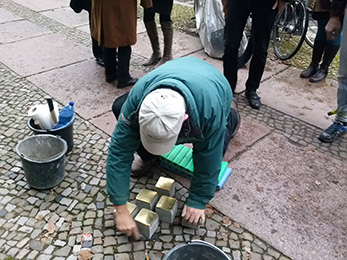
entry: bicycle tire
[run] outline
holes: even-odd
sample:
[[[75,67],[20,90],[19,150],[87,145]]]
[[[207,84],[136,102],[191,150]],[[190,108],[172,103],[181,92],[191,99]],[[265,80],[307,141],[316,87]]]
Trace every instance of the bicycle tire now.
[[[275,55],[281,60],[287,60],[291,58],[298,52],[304,41],[308,26],[308,19],[307,10],[304,3],[300,1],[293,1],[293,3],[287,3],[285,7],[282,11],[277,17],[273,29],[273,42]]]
[[[317,32],[318,27],[317,20],[314,20],[312,17],[312,12],[311,10],[307,10],[309,18],[308,28],[305,37],[305,41],[312,49],[314,46],[314,42]]]

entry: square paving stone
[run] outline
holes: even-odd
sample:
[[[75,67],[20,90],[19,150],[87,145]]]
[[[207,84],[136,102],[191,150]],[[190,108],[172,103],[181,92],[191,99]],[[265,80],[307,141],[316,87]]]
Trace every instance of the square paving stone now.
[[[300,119],[320,128],[327,128],[331,123],[332,117],[327,116],[327,112],[333,110],[336,103],[337,83],[335,80],[325,79],[324,81],[317,83],[312,83],[305,79],[299,77],[301,70],[293,68],[293,69],[284,71],[261,84],[261,86],[258,91],[263,103],[272,107],[284,113]]]
[[[211,202],[212,206],[243,226],[262,239],[276,248],[281,248],[282,252],[294,259],[323,259],[327,254],[332,259],[347,253],[347,249],[343,243],[336,243],[336,241],[343,241],[347,227],[347,215],[346,206],[347,182],[345,177],[347,173],[347,168],[345,164],[315,150],[291,144],[286,138],[277,134],[270,134],[258,142],[232,162],[233,166],[232,181],[228,181],[221,191],[217,192]],[[319,179],[319,185],[315,184]]]
[[[63,0],[34,0],[36,1],[28,0],[13,0],[13,2],[31,9],[35,11],[39,11],[55,9],[69,6],[69,1]]]
[[[83,10],[81,13],[75,13],[70,7],[66,7],[66,8],[55,9],[42,12],[40,13],[52,19],[70,27],[74,27],[84,25],[89,25],[88,14],[88,12]]]
[[[63,66],[90,58],[92,54],[90,48],[85,47],[76,43],[69,41],[61,35],[55,34],[50,34],[11,43],[4,45],[0,45],[0,59],[4,64],[22,76],[26,76],[31,75]],[[61,86],[56,86],[56,88],[61,88]],[[52,77],[50,80],[54,80]]]
[[[5,43],[15,42],[18,41],[43,35],[47,34],[51,34],[51,32],[31,22],[24,20],[19,20],[21,21],[17,21],[9,22],[4,24],[0,24],[0,32],[1,30],[0,39],[0,43],[4,44]]]
[[[0,9],[0,23],[4,23],[18,20],[22,20],[23,18],[19,16],[18,16],[11,12],[5,9],[1,8]]]
[[[95,63],[94,59],[88,59],[91,53],[87,55],[81,55],[81,57],[89,60],[68,66],[29,77],[29,80],[49,94],[55,97],[60,102],[64,104],[70,100],[75,101],[75,111],[84,118],[88,119],[102,115],[105,113],[110,111],[113,103],[116,98],[132,89],[129,87],[122,89],[116,88],[116,82],[112,84],[106,83],[105,80],[104,68],[103,68]],[[132,76],[137,77],[141,77],[144,73],[134,68],[131,72]],[[91,49],[87,51],[91,52]]]

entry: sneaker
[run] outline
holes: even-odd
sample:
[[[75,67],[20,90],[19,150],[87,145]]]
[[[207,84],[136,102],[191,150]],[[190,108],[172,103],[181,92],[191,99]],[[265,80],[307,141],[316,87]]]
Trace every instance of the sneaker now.
[[[318,138],[320,141],[328,143],[333,142],[339,136],[347,132],[347,127],[342,123],[338,121],[334,121],[332,125],[323,131]]]

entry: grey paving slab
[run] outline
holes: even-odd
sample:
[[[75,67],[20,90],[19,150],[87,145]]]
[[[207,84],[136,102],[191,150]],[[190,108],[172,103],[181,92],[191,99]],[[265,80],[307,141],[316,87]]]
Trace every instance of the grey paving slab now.
[[[83,10],[81,13],[76,13],[69,7],[64,7],[66,8],[62,8],[51,10],[41,12],[41,14],[54,20],[70,27],[75,27],[83,25],[88,25],[89,23],[88,16],[88,12]]]
[[[0,45],[0,58],[3,63],[22,76],[27,76],[60,67],[90,58],[92,54],[90,49],[79,44],[68,41],[65,37],[55,34],[49,34],[12,43]]]
[[[241,123],[239,131],[236,135],[231,141],[225,154],[222,161],[228,161],[231,168],[233,168],[233,159],[236,155],[240,154],[245,151],[251,146],[259,140],[270,133],[270,129],[260,124],[255,122],[248,118],[241,117]]]
[[[19,16],[18,16],[7,10],[2,8],[0,8],[0,23],[4,23],[14,21],[24,19]]]
[[[199,39],[196,37],[191,36],[181,32],[175,31],[174,33],[173,48],[172,53],[174,58],[182,57],[194,52],[201,50],[202,46]],[[150,44],[149,39],[146,33],[139,33],[137,39],[137,43],[133,47],[133,52],[145,57],[149,58],[152,53],[152,49]],[[160,28],[158,27],[159,39],[161,46],[161,51],[163,51],[163,38],[162,33]]]
[[[88,23],[87,25],[78,26],[75,28],[83,32],[90,34],[90,28]]]
[[[345,163],[333,159],[328,155],[323,154],[310,147],[304,147],[291,144],[286,138],[276,134],[271,134],[254,145],[251,150],[245,152],[233,161],[233,171],[232,180],[227,182],[225,186],[215,197],[212,201],[212,205],[253,232],[261,238],[294,259],[318,259],[322,260],[335,259],[342,260],[347,258],[347,249],[344,244],[347,234],[347,225],[345,220],[347,216],[346,206],[347,182],[345,177],[347,173],[347,168]]]
[[[65,7],[69,6],[69,1],[67,0],[34,0],[36,1],[28,0],[13,0],[13,2],[26,7],[35,11],[39,11],[48,10]]]
[[[6,23],[0,24],[0,29],[1,33],[0,38],[0,44],[9,43],[18,41],[43,35],[48,34],[52,33],[51,32],[35,24],[25,20],[21,20],[17,21],[14,21]]]
[[[104,69],[98,65],[96,63],[93,59],[89,59],[89,60],[39,74],[28,77],[29,80],[49,94],[55,97],[60,103],[65,104],[72,99],[75,103],[75,111],[84,118],[89,119],[103,114],[110,111],[115,98],[126,92],[130,91],[130,87],[119,89],[116,88],[116,82],[111,84],[105,82]],[[132,71],[132,75],[136,77],[141,77],[144,72],[134,69]]]
[[[94,117],[94,118],[89,121],[101,129],[106,133],[111,136],[113,132],[116,125],[117,120],[115,118],[114,114],[110,111],[111,112],[106,112],[106,113],[100,116]]]
[[[289,115],[291,115],[304,121],[321,128],[325,128],[329,126],[333,117],[328,117],[326,113],[336,109],[337,82],[334,80],[327,79],[319,83],[312,83],[305,79],[299,77],[301,70],[293,68],[289,70],[285,70],[267,81],[263,82],[258,92],[262,98],[262,102]]]

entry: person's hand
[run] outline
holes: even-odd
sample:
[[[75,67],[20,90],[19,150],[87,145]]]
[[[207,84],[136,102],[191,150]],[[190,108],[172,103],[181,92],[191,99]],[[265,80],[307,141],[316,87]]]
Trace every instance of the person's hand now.
[[[184,205],[182,213],[182,217],[184,217],[187,222],[194,225],[197,225],[198,223],[203,224],[205,221],[205,213],[204,209],[197,209]]]
[[[280,13],[284,8],[286,4],[286,1],[284,0],[277,0],[273,6],[272,9],[275,10],[278,6],[278,13]]]
[[[127,208],[127,205],[115,205],[115,214],[116,224],[117,230],[129,237],[132,236],[135,240],[139,240],[140,238],[140,234],[138,229],[136,223],[130,214]]]
[[[341,28],[341,26],[340,17],[336,16],[331,16],[325,28],[327,37],[328,39],[333,41],[337,39],[336,38]]]

